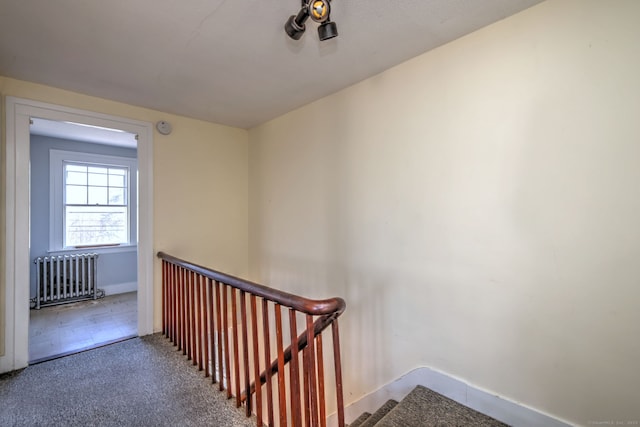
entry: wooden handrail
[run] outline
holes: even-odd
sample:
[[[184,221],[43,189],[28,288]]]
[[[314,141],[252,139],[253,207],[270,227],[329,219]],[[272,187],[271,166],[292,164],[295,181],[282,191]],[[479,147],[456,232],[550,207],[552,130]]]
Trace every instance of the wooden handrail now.
[[[322,315],[336,313],[342,313],[346,307],[345,301],[341,298],[333,298],[321,300],[315,300],[306,298],[275,289],[231,275],[192,263],[170,255],[161,251],[156,255],[160,258],[171,263],[199,274],[210,279],[224,283],[242,291],[258,296],[277,303],[283,306],[291,308],[302,313],[314,315]]]
[[[162,318],[163,332],[192,363],[218,384],[220,391],[225,390],[229,399],[235,396],[236,406],[245,406],[247,417],[255,413],[257,425],[304,427],[326,427],[324,351],[331,351],[333,356],[338,426],[345,427],[338,323],[338,317],[344,312],[346,305],[342,298],[313,300],[278,290],[186,261],[160,251],[157,256],[162,259]],[[323,332],[331,325],[331,346],[323,344]],[[297,325],[304,326],[303,333],[299,332]],[[285,375],[285,366],[290,368]]]

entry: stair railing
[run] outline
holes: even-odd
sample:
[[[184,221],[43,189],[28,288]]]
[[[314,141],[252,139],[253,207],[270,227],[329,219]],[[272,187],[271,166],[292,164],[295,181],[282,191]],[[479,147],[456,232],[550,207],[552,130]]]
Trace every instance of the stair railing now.
[[[326,400],[325,377],[333,375],[338,425],[344,427],[344,412],[338,318],[347,306],[342,298],[312,300],[223,273],[159,252],[158,257],[162,259],[162,312],[163,334],[175,344],[192,363],[224,391],[229,399],[234,397],[237,408],[244,404],[248,418],[255,412],[257,426],[299,426],[326,427]],[[323,344],[323,333],[331,326],[332,348]],[[325,375],[324,361],[333,357],[333,374]]]

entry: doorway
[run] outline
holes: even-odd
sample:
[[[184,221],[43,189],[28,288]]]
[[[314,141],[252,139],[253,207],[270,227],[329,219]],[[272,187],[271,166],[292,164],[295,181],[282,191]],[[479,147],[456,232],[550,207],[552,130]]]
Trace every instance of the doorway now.
[[[30,123],[30,260],[30,293],[29,364],[36,363],[137,336],[137,146],[136,135],[119,129],[108,129],[87,124],[56,121],[32,117]]]
[[[6,261],[4,282],[5,287],[1,303],[5,312],[3,332],[4,349],[0,349],[0,373],[24,368],[28,365],[30,273],[29,230],[30,201],[29,172],[29,146],[30,118],[35,117],[57,121],[89,124],[93,126],[124,130],[138,136],[138,177],[139,181],[138,242],[138,257],[137,334],[141,336],[153,333],[153,271],[154,267],[153,242],[153,184],[152,125],[146,122],[18,98],[6,97],[6,135],[5,166],[6,204],[5,208],[6,234],[4,252]]]

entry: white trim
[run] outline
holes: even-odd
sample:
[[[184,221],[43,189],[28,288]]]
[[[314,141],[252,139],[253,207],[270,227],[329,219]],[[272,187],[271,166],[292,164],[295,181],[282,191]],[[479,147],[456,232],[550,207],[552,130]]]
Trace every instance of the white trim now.
[[[17,141],[25,139],[25,131],[28,142],[29,118],[18,113],[18,106],[8,104],[11,98],[7,98],[6,117],[6,129],[5,194],[6,224],[5,245],[3,252],[5,256],[5,292],[3,312],[5,313],[4,324],[4,353],[0,360],[0,373],[22,368],[28,365],[28,330],[29,310],[28,306],[29,294],[29,168],[28,147],[25,159],[24,150]],[[26,286],[15,286],[21,282]]]
[[[549,427],[567,427],[573,425],[553,417],[540,411],[506,399],[468,384],[450,375],[425,367],[421,367],[413,370],[396,380],[365,396],[345,407],[345,421],[352,422],[364,412],[373,413],[389,399],[393,399],[399,402],[418,385],[424,386],[461,404],[490,416],[509,425],[528,427],[544,426]],[[337,417],[335,413],[327,417],[327,425],[333,427],[337,425]]]
[[[138,292],[137,296],[138,314],[138,333],[141,336],[154,333],[153,317],[154,307],[154,265],[155,255],[153,251],[153,234],[154,230],[153,199],[153,124],[145,122],[143,127],[138,130],[138,219],[137,223],[138,241]]]
[[[68,255],[91,252],[91,253],[104,254],[122,253],[137,252],[137,244],[132,245],[123,245],[104,247],[96,247],[78,248],[59,250],[47,251],[47,254],[51,256],[62,255]]]
[[[114,295],[119,294],[137,291],[138,287],[137,282],[129,282],[127,283],[123,283],[99,286],[100,289],[104,290],[106,296]]]
[[[5,258],[5,303],[1,311],[5,314],[4,353],[0,358],[0,373],[23,368],[28,365],[29,285],[29,208],[29,118],[34,117],[60,121],[67,121],[123,130],[138,135],[138,185],[139,191],[138,230],[138,335],[153,334],[153,268],[154,264],[153,245],[153,128],[151,123],[13,97],[6,97],[6,160],[5,164],[6,202],[6,237],[3,251]]]

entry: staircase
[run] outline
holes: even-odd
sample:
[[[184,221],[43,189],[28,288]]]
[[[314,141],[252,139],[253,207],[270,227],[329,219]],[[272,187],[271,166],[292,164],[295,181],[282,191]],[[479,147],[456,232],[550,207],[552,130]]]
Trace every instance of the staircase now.
[[[501,427],[507,425],[488,416],[467,407],[422,386],[418,386],[401,401],[389,400],[372,414],[365,412],[349,425],[349,427],[422,427],[432,426],[437,427],[462,426],[485,427]]]
[[[345,427],[338,319],[347,306],[341,298],[313,300],[274,289],[217,271],[159,252],[158,257],[162,259],[162,314],[163,334],[196,366],[231,399],[235,397],[235,407],[244,406],[247,418],[255,418],[257,426],[326,426],[326,386],[335,385],[337,427]],[[497,427],[507,425],[419,385],[400,402],[390,400],[374,413],[363,413],[350,427],[388,427],[461,426]],[[325,385],[325,351],[328,360],[333,359],[333,373],[328,366]],[[331,342],[323,341],[323,333],[331,331]]]
[[[338,319],[347,306],[341,298],[313,300],[258,284],[180,259],[160,251],[157,256],[162,259],[162,332],[195,366],[231,399],[235,397],[235,407],[244,406],[247,418],[252,418],[255,412],[256,426],[325,426],[327,407],[326,392],[334,385],[338,427],[345,427]],[[331,365],[325,366],[325,359],[334,361]]]

